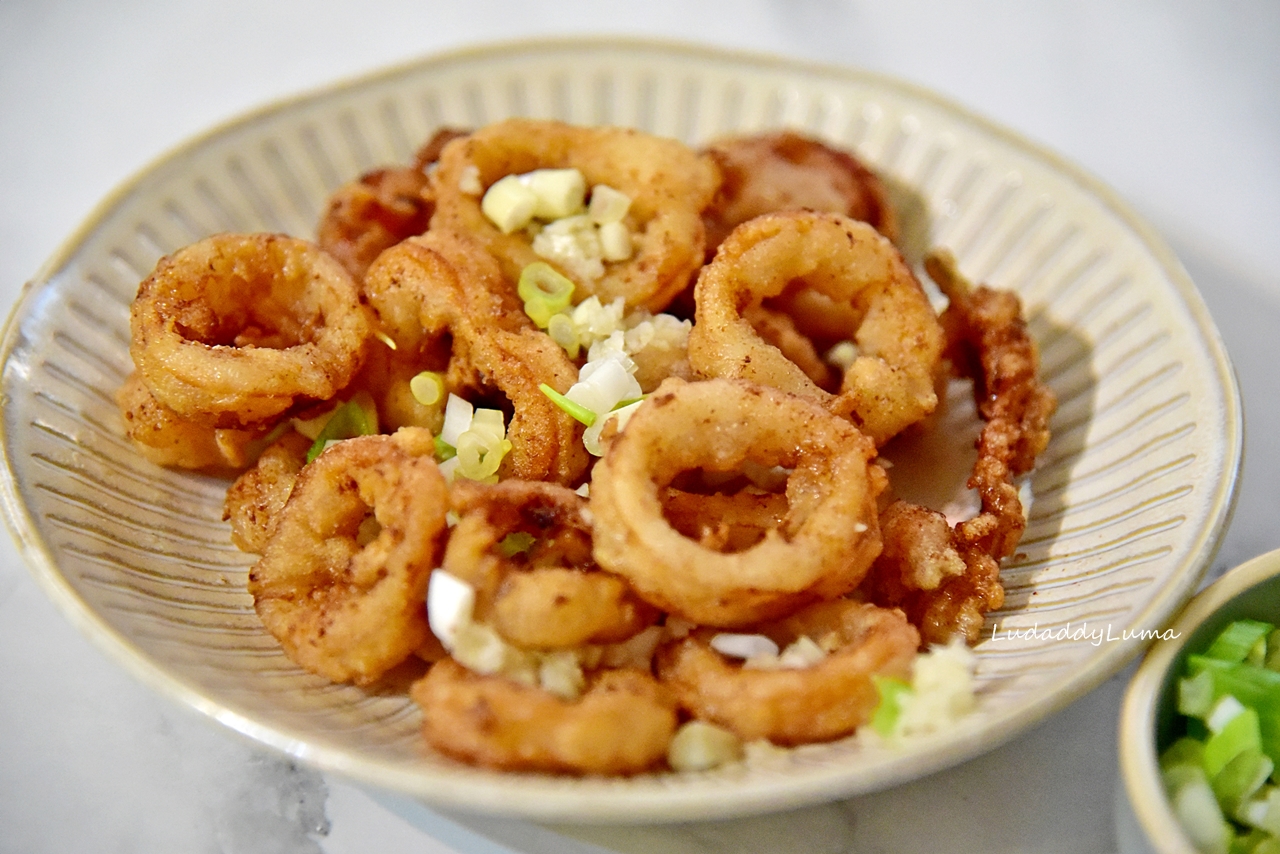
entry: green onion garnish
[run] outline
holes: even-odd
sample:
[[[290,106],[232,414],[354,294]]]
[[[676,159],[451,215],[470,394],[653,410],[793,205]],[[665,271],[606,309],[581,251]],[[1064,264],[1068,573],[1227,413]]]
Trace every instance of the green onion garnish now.
[[[539,328],[546,328],[554,315],[558,314],[569,307],[574,289],[574,283],[548,263],[539,261],[527,265],[521,272],[517,288],[518,295],[524,300],[524,310]]]
[[[325,448],[329,442],[377,433],[377,417],[357,400],[353,398],[336,408],[317,436],[307,455],[307,463],[312,462]]]
[[[521,553],[529,551],[536,541],[536,537],[528,532],[516,531],[505,536],[498,544],[499,550],[503,557],[509,558]]]
[[[545,383],[539,386],[543,393],[565,412],[588,427],[592,426],[597,418],[596,413],[569,399]]]

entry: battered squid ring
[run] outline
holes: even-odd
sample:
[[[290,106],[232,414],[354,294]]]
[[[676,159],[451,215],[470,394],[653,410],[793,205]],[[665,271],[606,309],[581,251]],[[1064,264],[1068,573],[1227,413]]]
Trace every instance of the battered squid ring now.
[[[759,215],[783,210],[804,209],[837,213],[870,224],[892,241],[898,238],[897,216],[884,184],[874,172],[848,152],[790,130],[778,132],[715,139],[706,149],[720,167],[724,179],[712,205],[704,213],[708,234],[708,249],[713,250],[734,227]]]
[[[696,318],[688,343],[690,362],[698,375],[746,379],[816,400],[832,411],[849,417],[879,445],[932,412],[938,403],[935,389],[943,345],[943,331],[923,289],[892,244],[868,225],[835,214],[796,211],[762,215],[740,226],[722,243],[714,259],[702,271],[695,286]],[[840,306],[853,307],[858,326],[845,330],[845,337],[855,341],[860,354],[845,373],[838,394],[822,389],[780,350],[764,340],[743,313],[798,284],[818,292]]]
[[[592,556],[591,531],[586,499],[566,488],[551,483],[509,480],[492,486],[459,480],[452,487],[453,506],[460,519],[451,531],[440,568],[472,585],[476,590],[475,619],[491,626],[510,643],[526,649],[564,649],[625,640],[657,620],[658,611],[637,597],[622,578],[598,569]],[[533,540],[517,554],[503,554],[503,542],[512,534],[531,536]]]
[[[643,599],[695,623],[717,626],[742,626],[787,613],[813,601],[842,595],[857,586],[881,548],[875,501],[884,484],[882,471],[867,463],[877,453],[873,444],[852,425],[810,401],[767,387],[736,380],[716,379],[690,383],[667,379],[636,412],[593,469],[591,488],[595,558],[601,566],[628,579]],[[664,515],[663,492],[680,473],[699,469],[712,472],[736,472],[746,461],[791,469],[786,485],[788,508],[780,527],[768,529],[761,540],[740,551],[724,553],[683,536]]]
[[[448,658],[437,663],[411,689],[411,697],[423,710],[425,740],[439,751],[470,763],[508,771],[617,775],[633,774],[651,769],[663,761],[678,721],[674,704],[667,691],[649,673],[636,669],[607,670],[591,676],[587,690],[575,701],[564,700],[540,688],[519,684],[501,677],[477,675]]]
[[[187,469],[221,471],[243,469],[252,459],[251,447],[269,430],[269,426],[241,429],[216,427],[181,417],[157,400],[143,382],[138,372],[134,370],[117,392],[116,399],[124,421],[126,433],[142,456],[158,465]]]
[[[427,230],[434,207],[426,170],[438,159],[443,146],[459,136],[465,135],[465,130],[441,129],[416,153],[412,165],[377,169],[366,173],[357,180],[345,184],[332,194],[317,229],[317,244],[339,261],[358,281],[381,252],[408,237],[420,234]]]
[[[427,432],[410,428],[392,434],[347,439],[324,451],[300,472],[261,556],[250,572],[248,587],[264,625],[296,664],[331,681],[369,684],[407,658],[431,636],[424,604],[429,575],[438,560],[449,504],[446,483],[430,453],[434,442]]]
[[[466,237],[434,228],[423,236],[410,238],[383,253],[367,272],[363,292],[382,329],[396,344],[397,358],[414,360],[445,342],[449,390],[499,391],[510,401],[513,411],[507,434],[513,446],[499,471],[499,476],[577,484],[588,466],[588,456],[581,440],[583,425],[553,403],[539,388],[544,383],[563,393],[577,380],[577,369],[562,348],[532,324],[492,258]]]
[[[784,745],[827,741],[849,735],[868,721],[880,701],[872,675],[908,678],[920,641],[919,633],[900,612],[842,598],[815,604],[783,621],[753,629],[772,638],[782,649],[804,635],[829,652],[825,658],[805,668],[752,669],[726,659],[710,647],[713,630],[702,629],[658,651],[657,670],[660,679],[674,691],[679,705],[695,717],[728,728],[745,741],[764,739]]]
[[[287,410],[297,402],[328,399],[348,384],[358,369],[371,330],[366,310],[360,305],[354,280],[336,260],[306,241],[275,234],[223,234],[201,240],[163,259],[141,284],[131,309],[131,355],[146,385],[159,401],[182,417],[220,427],[245,426],[260,423]]]
[[[432,178],[437,204],[431,228],[448,228],[476,236],[500,262],[507,279],[516,281],[524,267],[540,258],[533,252],[529,238],[519,231],[504,235],[481,211],[481,197],[468,190],[469,178],[477,168],[480,186],[486,188],[504,176],[545,168],[578,168],[589,186],[604,183],[630,196],[631,204],[626,220],[636,249],[631,260],[609,264],[600,280],[576,280],[578,299],[596,294],[604,304],[623,296],[628,308],[643,307],[655,312],[662,310],[689,282],[704,260],[704,227],[700,213],[710,201],[721,179],[713,161],[679,142],[626,128],[575,126],[552,120],[511,119],[486,126],[446,146]]]

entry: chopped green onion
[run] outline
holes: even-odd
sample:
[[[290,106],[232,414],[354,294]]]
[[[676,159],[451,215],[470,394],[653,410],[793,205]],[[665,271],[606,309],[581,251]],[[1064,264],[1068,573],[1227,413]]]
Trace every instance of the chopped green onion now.
[[[435,454],[438,461],[443,462],[456,456],[456,448],[439,436],[434,437]]]
[[[529,264],[522,270],[517,287],[518,294],[524,301],[524,310],[539,328],[546,329],[552,317],[562,312],[570,306],[575,286],[573,282],[546,262],[537,261]]]
[[[1205,742],[1203,764],[1206,772],[1211,779],[1217,775],[1236,757],[1246,751],[1261,751],[1261,741],[1260,726],[1257,712],[1250,708],[1241,706],[1238,712]]]
[[[387,333],[381,330],[375,330],[373,333],[374,337],[376,338],[392,350],[398,350],[397,345],[394,339],[390,337]]]
[[[595,423],[597,417],[595,412],[569,399],[545,383],[539,386],[543,393],[555,403],[558,407],[577,420],[589,427]]]
[[[1260,665],[1265,661],[1267,638],[1275,628],[1272,624],[1254,620],[1243,619],[1233,622],[1222,631],[1203,654],[1207,657],[1232,662],[1248,661],[1252,664]]]
[[[499,550],[503,557],[509,558],[530,550],[536,541],[536,537],[528,532],[520,531],[515,531],[504,537],[499,543]]]
[[[1177,689],[1182,736],[1160,754],[1160,770],[1170,803],[1184,830],[1200,850],[1229,854],[1280,854],[1280,788],[1270,781],[1280,762],[1280,673],[1268,666],[1278,657],[1276,624],[1244,618],[1228,625],[1208,645],[1204,653],[1187,655]]]
[[[1206,718],[1212,709],[1214,700],[1214,687],[1212,674],[1207,671],[1203,671],[1193,676],[1181,678],[1178,683],[1177,694],[1177,710],[1181,714],[1200,719]]]
[[[307,463],[312,462],[325,448],[330,442],[367,435],[372,435],[378,433],[376,411],[367,406],[357,397],[346,402],[335,409],[316,438],[307,456]]]
[[[444,382],[442,377],[437,373],[430,371],[423,371],[413,376],[409,384],[411,393],[416,401],[423,406],[431,406],[439,402],[444,394]]]
[[[873,674],[871,678],[879,696],[879,702],[874,712],[870,723],[875,732],[883,737],[889,737],[893,734],[902,712],[904,699],[910,695],[913,689],[909,683],[901,679]]]

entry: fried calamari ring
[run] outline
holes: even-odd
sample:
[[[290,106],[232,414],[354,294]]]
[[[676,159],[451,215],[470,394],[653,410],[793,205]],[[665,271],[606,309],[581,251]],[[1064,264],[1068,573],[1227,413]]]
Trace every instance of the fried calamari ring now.
[[[425,740],[441,752],[467,762],[501,770],[557,773],[623,775],[638,773],[662,764],[677,723],[675,707],[667,691],[649,673],[636,669],[606,670],[592,676],[587,690],[576,700],[565,700],[539,688],[522,685],[499,676],[479,676],[449,659],[435,664],[411,689],[411,697],[423,710]]]
[[[595,558],[600,565],[627,578],[643,599],[693,622],[719,626],[740,626],[785,614],[815,600],[842,595],[858,585],[880,548],[875,502],[883,483],[867,462],[877,454],[872,443],[853,426],[807,399],[737,380],[714,379],[700,382],[665,381],[637,410],[593,469],[591,488]],[[766,467],[780,466],[791,470],[786,483],[787,511],[782,522],[749,548],[729,553],[707,548],[683,535],[663,514],[662,492],[684,471],[736,472],[748,461]]]
[[[493,486],[457,480],[450,490],[458,520],[451,532],[440,567],[476,588],[475,620],[490,625],[511,644],[527,649],[563,649],[625,640],[657,620],[658,611],[637,597],[622,578],[599,570],[592,556],[591,529],[586,499],[569,489],[551,483],[507,480]]]
[[[657,666],[658,677],[675,692],[679,705],[695,717],[728,728],[745,741],[764,739],[783,745],[827,741],[849,735],[869,720],[880,700],[872,675],[908,678],[921,637],[901,612],[843,598],[814,604],[787,619],[752,629],[772,638],[782,648],[805,636],[829,653],[818,662],[802,668],[760,669],[744,667],[741,662],[728,660],[710,647],[713,630],[702,629],[658,651]]]
[[[563,393],[577,380],[577,369],[560,346],[534,327],[503,278],[494,260],[465,236],[433,229],[425,235],[408,239],[382,254],[366,275],[363,292],[382,330],[393,340],[402,359],[423,358],[422,367],[434,368],[433,356],[420,355],[444,342],[449,356],[447,385],[452,392],[504,396],[513,410],[507,433],[513,447],[499,472],[500,477],[553,481],[567,485],[579,482],[589,461],[581,440],[582,425],[553,403],[539,388],[544,383]]]
[[[251,447],[269,428],[236,429],[232,428],[217,428],[183,418],[158,401],[143,382],[139,373],[134,370],[117,392],[116,399],[125,423],[125,431],[143,457],[158,465],[195,470],[210,470],[241,469],[252,461]]]
[[[224,428],[261,423],[302,401],[329,399],[346,385],[358,369],[370,328],[366,310],[360,305],[354,281],[341,265],[313,244],[278,234],[222,234],[202,240],[160,260],[153,272],[141,284],[131,310],[131,354],[142,378],[157,399],[182,417]]]
[[[254,465],[239,476],[228,489],[224,502],[223,519],[231,524],[231,541],[242,551],[260,555],[265,548],[280,512],[292,491],[297,476],[305,464],[312,440],[295,431],[291,430],[264,450]]]
[[[932,412],[938,402],[935,388],[943,345],[942,328],[923,290],[893,245],[868,225],[834,214],[789,212],[763,215],[740,226],[722,243],[714,260],[703,269],[695,286],[696,318],[688,343],[690,362],[699,375],[746,379],[816,400],[832,411],[849,417],[879,444]],[[838,395],[822,389],[779,349],[763,339],[748,319],[750,309],[800,283],[836,303],[853,308],[858,324],[844,333],[855,342],[860,353],[845,373]]]
[[[441,129],[416,154],[412,165],[373,170],[342,186],[332,194],[317,230],[317,244],[342,264],[357,281],[381,252],[406,238],[426,231],[434,208],[434,200],[429,188],[428,167],[436,161],[445,144],[465,134],[465,130]]]
[[[342,441],[324,451],[300,472],[261,556],[249,574],[249,589],[261,620],[295,663],[332,681],[368,684],[407,658],[429,638],[424,598],[430,572],[438,560],[449,504],[446,484],[432,456],[433,438],[424,431],[409,428],[392,435],[367,436]]]
[[[596,294],[605,304],[623,296],[629,308],[644,307],[658,312],[687,285],[704,260],[704,230],[701,214],[721,180],[714,162],[675,140],[624,128],[575,126],[551,120],[511,119],[492,124],[446,146],[432,178],[437,204],[431,228],[447,228],[473,235],[498,259],[508,280],[516,282],[525,266],[540,259],[533,251],[529,237],[520,231],[505,235],[481,212],[481,197],[470,188],[477,169],[480,186],[485,189],[501,178],[544,168],[578,168],[590,187],[603,183],[631,197],[631,204],[626,218],[635,250],[630,260],[610,263],[599,280],[575,279],[578,299]]]
[[[948,355],[961,374],[972,377],[978,412],[985,422],[977,443],[978,455],[967,485],[978,493],[982,508],[976,516],[949,527],[942,513],[897,500],[880,517],[886,547],[868,577],[865,591],[876,601],[902,607],[921,629],[925,642],[942,643],[958,633],[972,643],[980,637],[985,614],[1003,605],[1004,598],[999,561],[1014,552],[1026,526],[1025,514],[1014,479],[1030,470],[1051,436],[1048,421],[1057,405],[1053,392],[1038,380],[1039,360],[1036,344],[1027,331],[1020,302],[1013,292],[970,285],[959,273],[949,253],[939,251],[926,256],[926,270],[951,301],[942,319],[948,334]]]
[[[837,213],[869,224],[892,241],[898,238],[897,216],[881,179],[851,153],[793,131],[786,131],[731,137],[713,141],[705,149],[720,167],[724,179],[711,206],[704,212],[710,252],[738,225],[761,214],[785,210],[800,209]]]

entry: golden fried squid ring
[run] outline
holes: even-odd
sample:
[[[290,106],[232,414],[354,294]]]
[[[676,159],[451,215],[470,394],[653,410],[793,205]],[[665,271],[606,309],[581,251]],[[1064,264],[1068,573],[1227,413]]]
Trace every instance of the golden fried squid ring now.
[[[116,399],[125,423],[125,431],[143,457],[158,465],[197,470],[241,469],[251,461],[253,445],[270,427],[244,429],[218,428],[182,417],[155,399],[138,372],[134,370],[117,392]]]
[[[637,597],[622,578],[599,570],[592,556],[591,530],[586,499],[567,488],[550,483],[510,480],[491,486],[458,480],[450,490],[459,520],[450,533],[441,568],[476,588],[475,619],[491,626],[510,643],[526,649],[563,649],[625,640],[657,620],[658,611]]]
[[[661,311],[689,282],[704,260],[704,227],[700,216],[719,184],[719,172],[712,160],[673,140],[626,128],[574,126],[551,120],[511,119],[490,125],[446,146],[432,178],[437,204],[431,228],[447,228],[473,235],[500,261],[505,275],[514,283],[526,265],[539,260],[524,232],[503,233],[481,212],[481,198],[471,187],[477,169],[480,186],[485,189],[501,178],[544,168],[577,168],[584,175],[588,188],[603,183],[629,196],[632,202],[626,218],[635,251],[629,260],[610,263],[599,280],[575,279],[578,299],[596,294],[604,304],[625,297],[627,307]]]
[[[438,559],[449,506],[446,483],[431,455],[432,439],[425,431],[408,428],[393,435],[366,436],[343,441],[326,450],[302,470],[279,516],[263,553],[249,574],[249,589],[263,623],[295,663],[334,682],[370,683],[411,655],[430,635],[425,608],[425,593],[430,573]]]
[[[411,698],[422,708],[426,741],[441,752],[467,762],[501,770],[557,773],[623,775],[638,773],[662,764],[677,723],[674,704],[666,690],[649,673],[636,669],[607,670],[591,675],[587,690],[575,700],[565,700],[539,688],[520,684],[498,676],[479,676],[449,659],[435,663],[424,677],[411,686]]]
[[[442,128],[416,153],[412,165],[375,169],[338,188],[330,198],[317,230],[317,244],[339,261],[357,281],[381,252],[406,238],[426,231],[434,208],[434,200],[429,188],[428,167],[436,161],[445,144],[466,132]]]
[[[715,379],[701,382],[666,381],[637,410],[592,471],[591,494],[596,562],[628,579],[643,599],[696,623],[719,626],[741,626],[783,614],[815,600],[842,595],[857,586],[880,549],[875,499],[883,484],[879,469],[867,463],[877,453],[873,444],[852,425],[808,400],[767,387],[736,380]],[[735,472],[749,461],[765,467],[780,466],[791,470],[785,485],[788,508],[781,524],[745,550],[725,553],[688,539],[663,515],[663,491],[684,471]]]
[[[942,328],[923,290],[894,246],[869,225],[831,214],[790,212],[763,215],[740,226],[723,242],[714,260],[703,269],[695,287],[696,319],[688,341],[690,363],[699,375],[746,379],[816,400],[832,411],[849,417],[879,444],[932,412],[937,402],[935,387],[943,345]],[[748,320],[750,309],[798,282],[841,305],[854,308],[858,323],[844,334],[855,342],[860,353],[845,373],[838,395],[822,389],[779,349],[763,339]]]
[[[892,241],[898,238],[897,216],[882,180],[870,169],[850,153],[819,140],[788,130],[778,132],[730,137],[713,141],[705,149],[720,167],[724,179],[711,206],[704,213],[708,249],[713,251],[734,227],[758,215],[785,210],[804,209],[840,214],[869,224]]]
[[[249,426],[280,414],[298,402],[329,399],[353,378],[371,330],[366,311],[360,304],[354,281],[341,265],[313,244],[278,234],[222,235],[204,239],[160,260],[153,272],[142,282],[131,308],[131,354],[143,380],[157,399],[182,417],[222,427]]]
[[[363,292],[383,331],[396,343],[397,358],[411,359],[447,340],[450,352],[447,385],[454,392],[502,393],[514,408],[507,434],[514,447],[499,469],[500,477],[554,481],[565,485],[579,482],[589,459],[581,441],[582,425],[552,402],[539,388],[544,383],[563,393],[577,380],[577,369],[559,345],[533,326],[491,257],[466,237],[433,229],[424,235],[408,239],[382,254],[367,273]]]
[[[1048,420],[1056,407],[1056,397],[1038,378],[1039,358],[1035,343],[1027,331],[1019,299],[1012,292],[970,285],[959,273],[950,254],[936,251],[926,258],[927,271],[951,301],[942,319],[948,334],[948,354],[960,373],[972,377],[978,410],[985,423],[977,444],[978,456],[967,484],[982,500],[979,514],[950,528],[941,513],[897,500],[880,517],[886,546],[868,578],[865,590],[876,601],[904,608],[921,630],[926,642],[941,643],[957,633],[973,643],[980,637],[985,613],[1004,604],[999,561],[1013,553],[1025,529],[1025,515],[1014,478],[1029,471],[1049,440]]]
[[[785,620],[752,629],[771,638],[783,649],[802,636],[813,641],[828,654],[808,667],[769,669],[744,667],[741,661],[730,661],[709,646],[715,631],[703,628],[659,650],[657,658],[658,677],[675,692],[678,704],[695,717],[728,728],[745,741],[764,739],[784,745],[826,741],[849,735],[869,720],[880,700],[871,676],[882,675],[908,679],[921,637],[901,612],[842,598],[814,604]]]
[[[254,554],[262,553],[283,507],[292,491],[296,479],[305,464],[312,440],[301,434],[291,430],[262,452],[253,467],[242,473],[229,487],[224,502],[223,520],[230,522],[232,542],[243,551]]]

